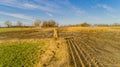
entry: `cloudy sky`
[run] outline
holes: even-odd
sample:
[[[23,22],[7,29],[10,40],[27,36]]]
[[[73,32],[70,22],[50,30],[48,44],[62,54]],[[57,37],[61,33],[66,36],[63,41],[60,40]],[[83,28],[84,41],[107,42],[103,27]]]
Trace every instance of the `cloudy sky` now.
[[[62,25],[63,24],[74,24],[83,22],[87,22],[91,24],[100,24],[106,23],[104,24],[120,23],[120,0],[0,0],[0,25],[3,25],[6,20],[9,20],[13,22],[20,21],[24,22],[24,24],[32,24],[32,23],[35,19],[46,20],[52,19],[57,21],[58,23]]]

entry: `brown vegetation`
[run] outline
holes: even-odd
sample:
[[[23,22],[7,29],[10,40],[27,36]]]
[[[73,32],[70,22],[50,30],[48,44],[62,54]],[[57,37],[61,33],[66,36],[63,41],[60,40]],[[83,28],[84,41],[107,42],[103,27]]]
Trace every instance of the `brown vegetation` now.
[[[7,27],[6,31],[0,32],[0,43],[11,42],[20,41],[25,42],[23,41],[32,42],[34,45],[34,42],[39,44],[40,41],[47,43],[47,45],[43,48],[39,48],[41,49],[40,52],[39,63],[36,65],[39,67],[91,67],[119,67],[120,65],[120,53],[119,46],[120,48],[120,27],[59,27],[57,30],[57,31],[53,28],[31,28],[23,30],[25,28],[21,28],[18,30],[14,30],[15,28],[11,30],[7,31],[7,29],[11,29]],[[55,33],[59,36],[58,39],[54,39],[53,37]]]

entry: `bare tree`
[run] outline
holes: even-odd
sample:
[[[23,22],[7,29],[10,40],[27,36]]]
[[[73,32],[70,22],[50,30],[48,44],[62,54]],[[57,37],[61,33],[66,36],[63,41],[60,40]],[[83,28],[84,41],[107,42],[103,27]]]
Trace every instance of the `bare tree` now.
[[[48,27],[48,22],[47,21],[43,21],[42,25],[40,26],[43,27]]]
[[[58,27],[58,26],[57,22],[53,20],[50,20],[48,21],[49,27]]]
[[[5,25],[7,25],[7,27],[11,27],[12,25],[12,23],[8,20],[9,21],[5,21]]]
[[[17,22],[16,26],[20,27],[24,25],[23,24],[21,21],[17,21]]]
[[[35,27],[39,27],[41,23],[41,21],[37,19],[37,20],[34,21],[34,25]]]

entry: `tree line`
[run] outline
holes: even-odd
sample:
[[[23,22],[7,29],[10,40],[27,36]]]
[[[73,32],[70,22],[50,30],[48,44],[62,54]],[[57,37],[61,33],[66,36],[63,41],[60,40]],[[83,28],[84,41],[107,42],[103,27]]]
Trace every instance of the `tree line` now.
[[[54,20],[50,20],[46,21],[48,20],[42,21],[38,19],[34,21],[32,26],[28,26],[23,24],[23,22],[19,21],[18,20],[14,26],[12,22],[8,20],[4,22],[5,26],[9,28],[12,27],[45,27],[43,28],[48,27],[58,27],[58,23]]]
[[[116,26],[120,26],[120,24],[119,23],[107,24],[94,24],[92,25],[86,22],[82,22],[84,23],[81,23],[73,25],[64,25],[61,27],[109,27]]]
[[[57,27],[60,25],[54,20],[50,20],[46,21],[48,20],[42,21],[38,19],[34,21],[32,26],[28,26],[24,25],[21,21],[17,21],[16,24],[17,25],[12,25],[12,22],[10,21],[9,20],[4,22],[4,24],[7,25],[5,26],[9,28],[12,27],[43,27],[41,28],[50,27]],[[91,26],[100,27],[105,27],[116,26],[120,26],[120,24],[119,23],[109,24],[96,24],[92,25],[86,22],[82,22],[84,23],[81,23],[73,25],[64,25],[59,27],[93,27]]]

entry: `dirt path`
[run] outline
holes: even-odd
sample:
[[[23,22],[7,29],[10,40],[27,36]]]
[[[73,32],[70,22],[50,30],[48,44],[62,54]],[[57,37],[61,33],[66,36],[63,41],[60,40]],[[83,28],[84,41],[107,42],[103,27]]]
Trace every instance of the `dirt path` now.
[[[45,49],[44,48],[45,52],[45,53],[41,55],[40,61],[38,65],[38,67],[69,67],[68,64],[69,61],[68,58],[69,60],[68,55],[66,45],[64,41],[64,38],[63,40],[62,38],[57,40],[51,39],[49,43],[50,43],[48,47]]]

